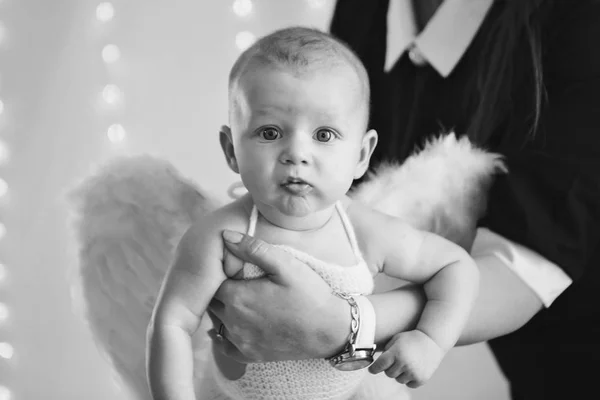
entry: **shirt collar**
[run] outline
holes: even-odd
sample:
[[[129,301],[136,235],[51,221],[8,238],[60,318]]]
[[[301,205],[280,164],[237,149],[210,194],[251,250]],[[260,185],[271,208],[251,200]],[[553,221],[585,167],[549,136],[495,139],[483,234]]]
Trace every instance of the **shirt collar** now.
[[[478,31],[493,3],[493,0],[446,0],[440,5],[423,30],[419,33],[417,28],[416,17],[411,0],[390,0],[387,17],[387,47],[385,65],[385,72],[389,71],[403,53],[413,47],[442,77],[447,77],[458,63]]]

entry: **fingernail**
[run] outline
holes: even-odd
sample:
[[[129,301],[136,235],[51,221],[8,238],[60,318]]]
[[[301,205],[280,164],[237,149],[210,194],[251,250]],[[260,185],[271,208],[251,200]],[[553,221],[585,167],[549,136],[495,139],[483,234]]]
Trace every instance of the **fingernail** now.
[[[227,230],[223,231],[223,238],[228,242],[233,244],[237,244],[241,242],[243,237],[244,236],[240,233],[235,231]]]

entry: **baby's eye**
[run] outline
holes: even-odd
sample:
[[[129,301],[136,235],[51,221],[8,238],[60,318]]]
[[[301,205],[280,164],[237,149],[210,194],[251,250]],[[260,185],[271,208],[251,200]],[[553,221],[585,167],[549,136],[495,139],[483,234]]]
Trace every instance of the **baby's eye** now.
[[[335,135],[332,131],[328,129],[321,129],[316,132],[315,136],[316,140],[320,141],[321,142],[329,142],[335,138]]]
[[[260,132],[260,136],[264,139],[268,141],[276,140],[280,137],[280,133],[274,128],[265,128]]]

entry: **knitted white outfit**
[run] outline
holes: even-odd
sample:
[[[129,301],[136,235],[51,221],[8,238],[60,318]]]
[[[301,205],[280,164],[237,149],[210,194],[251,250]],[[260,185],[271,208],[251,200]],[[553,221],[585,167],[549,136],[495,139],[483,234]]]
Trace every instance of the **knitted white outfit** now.
[[[216,367],[214,377],[219,386],[230,398],[250,400],[260,399],[269,400],[327,400],[350,399],[358,389],[367,372],[367,368],[358,371],[344,372],[333,368],[327,360],[321,359],[306,360],[259,363],[249,364],[243,377],[235,381],[231,381],[224,377]],[[372,275],[360,252],[353,229],[342,204],[338,201],[336,208],[351,244],[357,263],[352,266],[343,266],[327,263],[301,251],[282,245],[278,245],[313,268],[331,287],[335,291],[357,294],[370,294],[373,290],[373,280]],[[263,271],[255,265],[246,263],[243,270],[244,279],[253,279],[264,275]],[[247,235],[254,235],[258,215],[257,206],[253,206]]]

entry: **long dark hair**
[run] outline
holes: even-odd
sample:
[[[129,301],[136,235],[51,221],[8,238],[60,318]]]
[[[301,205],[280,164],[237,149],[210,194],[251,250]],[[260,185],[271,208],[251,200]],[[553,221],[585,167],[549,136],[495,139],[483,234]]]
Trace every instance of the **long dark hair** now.
[[[523,54],[520,46],[527,46],[526,53],[531,61],[531,73],[534,87],[531,122],[527,138],[533,137],[538,129],[545,96],[542,65],[542,37],[541,33],[542,3],[546,6],[552,0],[497,0],[499,8],[497,17],[492,21],[480,61],[479,73],[475,78],[475,88],[477,105],[468,130],[469,137],[477,143],[487,143],[493,132],[505,117],[511,104],[511,95],[514,87],[515,71],[515,59]]]

